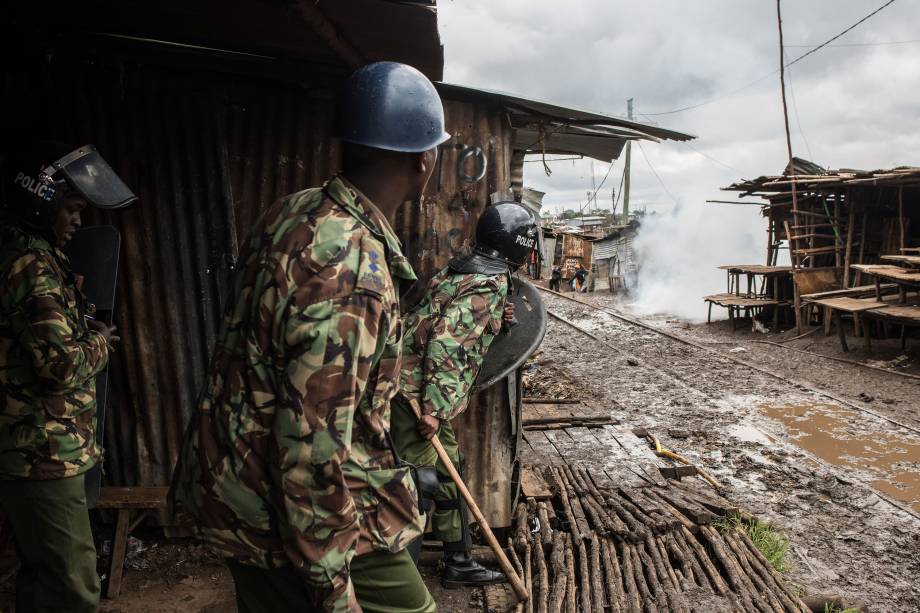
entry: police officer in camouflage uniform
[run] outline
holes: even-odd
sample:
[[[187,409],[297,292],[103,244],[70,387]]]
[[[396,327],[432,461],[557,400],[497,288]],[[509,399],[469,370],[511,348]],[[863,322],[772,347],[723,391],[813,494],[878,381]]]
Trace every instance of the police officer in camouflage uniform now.
[[[402,337],[396,284],[416,279],[390,224],[401,203],[420,198],[437,159],[437,146],[447,139],[441,101],[429,80],[410,66],[382,61],[357,70],[347,81],[339,112],[338,136],[343,140],[343,173],[316,187],[284,197],[267,210],[243,247],[204,393],[191,420],[171,491],[178,513],[191,515],[202,536],[227,556],[241,612],[329,611],[434,612],[434,602],[404,547],[421,533],[418,493],[409,467],[398,463],[390,439],[390,401],[397,390]]]
[[[120,208],[136,199],[91,145],[77,148],[54,142],[33,142],[9,152],[2,174],[2,216],[0,220],[0,509],[10,522],[21,567],[16,580],[16,610],[22,613],[49,611],[90,612],[97,609],[100,588],[84,486],[84,474],[101,459],[101,443],[95,436],[95,376],[106,367],[113,345],[118,339],[112,327],[88,318],[92,310],[78,287],[67,257],[61,250],[81,224],[81,211],[88,203],[104,208]]]
[[[400,394],[394,402],[392,425],[394,441],[402,458],[416,466],[436,466],[438,483],[432,495],[436,509],[432,517],[433,536],[444,543],[442,584],[448,587],[490,584],[506,580],[502,573],[483,567],[471,557],[468,510],[455,485],[428,441],[436,432],[455,466],[462,466],[461,455],[451,421],[466,409],[479,368],[490,345],[513,314],[513,305],[506,303],[512,272],[527,262],[535,248],[537,227],[533,214],[518,202],[501,202],[485,210],[477,224],[475,245],[470,255],[456,258],[431,279],[425,297],[405,318]],[[417,420],[407,400],[418,403],[423,419]]]

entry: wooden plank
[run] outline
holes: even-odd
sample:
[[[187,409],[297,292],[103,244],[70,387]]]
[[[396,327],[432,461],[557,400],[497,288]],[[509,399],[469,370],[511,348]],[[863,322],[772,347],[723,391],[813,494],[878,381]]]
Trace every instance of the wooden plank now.
[[[128,508],[119,508],[117,512],[116,521],[116,527],[112,544],[112,549],[110,565],[110,572],[106,592],[107,598],[112,599],[117,598],[120,592],[121,583],[123,574],[131,510]]]
[[[648,476],[643,477],[643,472],[640,466],[635,465],[630,455],[618,442],[612,431],[612,427],[605,427],[591,430],[591,435],[598,441],[597,454],[603,467],[603,472],[607,479],[592,475],[601,487],[611,487],[623,485],[633,487],[641,487],[648,484]]]
[[[563,458],[553,443],[547,436],[547,431],[526,431],[521,435],[530,445],[542,462],[550,464],[557,464],[564,463]]]
[[[132,508],[149,509],[159,508],[167,506],[168,487],[155,487],[146,486],[142,487],[101,487],[100,498],[96,508],[115,509],[128,509]]]
[[[521,487],[523,495],[530,498],[541,499],[547,499],[551,497],[553,492],[551,487],[537,470],[529,466],[524,466],[521,472]]]
[[[878,301],[874,298],[863,298],[838,297],[816,300],[811,303],[819,305],[838,311],[842,311],[848,313],[856,313],[874,309],[885,308],[888,306],[885,302]]]
[[[862,285],[846,289],[841,289],[804,294],[800,297],[805,301],[810,301],[818,299],[845,296],[857,298],[860,297],[866,297],[875,293],[875,285]],[[897,289],[897,284],[889,283],[880,285],[883,292]]]

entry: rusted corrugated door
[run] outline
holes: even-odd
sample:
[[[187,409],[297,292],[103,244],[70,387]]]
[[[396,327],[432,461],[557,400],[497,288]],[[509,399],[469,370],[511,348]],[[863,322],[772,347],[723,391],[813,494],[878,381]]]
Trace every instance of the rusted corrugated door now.
[[[483,180],[472,184],[459,182],[457,175],[458,149],[451,146],[441,150],[440,168],[436,168],[426,196],[421,203],[408,204],[401,210],[396,229],[403,240],[407,255],[421,280],[425,282],[452,258],[470,246],[478,217],[489,202],[490,194],[510,188],[511,153],[510,132],[503,111],[456,101],[445,101],[447,129],[454,137],[448,144],[483,148],[487,158],[487,172]],[[456,420],[455,427],[466,462],[465,473],[468,484],[490,523],[497,526],[511,525],[511,501],[514,494],[515,456],[517,445],[517,413],[519,406],[516,381],[506,379],[474,396],[466,412]]]
[[[307,89],[268,81],[138,65],[54,62],[20,65],[7,73],[9,87],[22,94],[7,100],[11,117],[25,125],[42,125],[43,133],[76,143],[94,143],[141,199],[134,207],[110,213],[88,211],[89,223],[113,223],[123,235],[116,317],[124,341],[112,359],[106,435],[106,477],[108,484],[168,485],[182,437],[205,377],[237,248],[263,209],[280,196],[321,183],[338,168],[339,149],[330,138],[332,108],[330,88]],[[509,187],[509,138],[501,114],[467,104],[447,102],[448,124],[457,142],[483,147],[489,159],[486,180],[468,185],[456,182],[456,151],[446,151],[442,167],[423,204],[406,205],[396,225],[418,274],[427,278],[466,245],[490,192]],[[512,415],[507,386],[501,384],[474,399],[460,429],[472,486],[490,518],[499,525],[507,523],[511,487]]]
[[[25,126],[41,127],[40,134],[77,144],[94,143],[141,199],[129,209],[108,213],[88,209],[86,223],[111,223],[118,227],[123,237],[115,320],[123,340],[111,363],[106,435],[106,477],[108,484],[168,484],[184,428],[202,382],[219,321],[221,298],[226,292],[226,274],[235,251],[235,234],[228,180],[222,154],[222,116],[218,85],[205,75],[181,75],[174,71],[132,65],[76,62],[68,64],[57,58],[50,62],[23,63],[6,74],[18,96],[7,97],[14,117]]]

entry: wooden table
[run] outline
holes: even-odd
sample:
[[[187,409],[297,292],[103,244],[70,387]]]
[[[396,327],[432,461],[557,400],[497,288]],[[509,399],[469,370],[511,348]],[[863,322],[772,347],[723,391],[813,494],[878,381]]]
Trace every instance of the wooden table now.
[[[889,305],[885,302],[870,298],[834,297],[812,300],[811,303],[825,308],[825,331],[828,332],[831,320],[831,313],[837,326],[838,334],[842,348],[845,352],[849,350],[846,339],[846,334],[843,326],[842,313],[852,314],[854,324],[854,335],[859,336],[861,330],[860,319],[860,313],[880,308],[885,308]],[[862,332],[867,350],[871,348],[871,336],[868,330],[863,327]]]
[[[130,533],[143,519],[148,511],[167,507],[168,487],[101,487],[100,498],[96,508],[116,510],[116,525],[111,547],[110,570],[105,594],[108,599],[117,598],[120,591],[125,561],[128,537]],[[139,511],[138,515],[132,523],[131,516],[134,511]]]
[[[787,266],[771,266],[752,264],[743,265],[724,265],[717,267],[727,272],[727,293],[703,297],[705,301],[709,303],[708,321],[711,322],[711,312],[713,303],[729,309],[729,317],[734,331],[735,328],[735,312],[744,309],[746,312],[754,308],[774,306],[774,330],[778,329],[779,319],[779,307],[790,303],[781,297],[780,279],[785,276],[790,278],[795,267]],[[747,290],[744,294],[740,290],[740,280],[742,274],[747,276]],[[765,292],[767,281],[772,281],[772,296],[767,296]],[[756,277],[759,275],[763,277],[758,291]]]
[[[906,296],[908,288],[920,288],[920,271],[908,269],[903,267],[891,265],[868,265],[854,264],[850,267],[873,277],[876,285],[876,298],[881,300],[881,280],[885,280],[893,282],[898,285],[899,293],[902,303],[906,303]]]
[[[920,267],[920,255],[884,255],[879,258],[885,261],[897,262],[912,267]]]

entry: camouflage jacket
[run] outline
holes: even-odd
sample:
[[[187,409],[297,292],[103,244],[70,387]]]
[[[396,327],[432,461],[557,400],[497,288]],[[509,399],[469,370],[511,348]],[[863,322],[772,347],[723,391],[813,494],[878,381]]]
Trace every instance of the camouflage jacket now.
[[[507,275],[458,273],[446,268],[433,277],[424,298],[404,319],[403,363],[400,380],[401,393],[420,400],[423,413],[445,420],[452,419],[467,407],[471,389],[488,348],[501,329],[503,308],[508,291]]]
[[[88,470],[100,459],[101,451],[95,437],[95,377],[108,362],[108,349],[103,335],[89,329],[83,316],[83,297],[76,287],[67,256],[44,239],[4,222],[0,235],[0,479],[51,479],[75,476]]]
[[[401,344],[400,312],[393,278],[416,279],[389,224],[377,209],[342,178],[334,178],[321,189],[309,189],[283,198],[268,210],[243,249],[205,389],[191,420],[174,479],[172,495],[178,515],[191,514],[205,539],[239,561],[268,569],[293,563],[329,611],[357,609],[348,569],[351,558],[375,550],[400,551],[422,531],[414,482],[407,468],[395,466],[395,457],[387,443],[391,400],[397,391]]]

